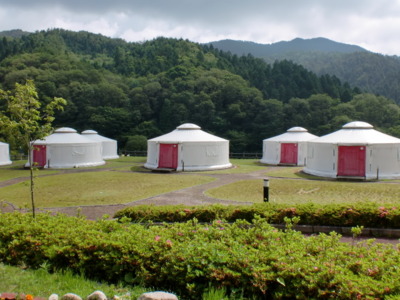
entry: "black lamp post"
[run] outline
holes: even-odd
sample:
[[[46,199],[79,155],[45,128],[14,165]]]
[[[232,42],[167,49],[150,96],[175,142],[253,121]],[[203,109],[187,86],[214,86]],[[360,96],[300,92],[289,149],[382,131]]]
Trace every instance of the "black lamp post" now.
[[[263,192],[263,201],[265,202],[269,202],[269,179],[264,179]]]

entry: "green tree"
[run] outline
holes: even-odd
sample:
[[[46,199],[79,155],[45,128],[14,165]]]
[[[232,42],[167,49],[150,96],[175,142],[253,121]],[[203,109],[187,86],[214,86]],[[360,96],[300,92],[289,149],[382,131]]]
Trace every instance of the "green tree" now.
[[[147,139],[145,136],[141,135],[132,135],[134,136],[129,136],[127,137],[127,141],[125,145],[125,150],[130,151],[146,151],[147,149]]]
[[[42,108],[34,82],[28,79],[25,84],[20,84],[16,83],[14,91],[4,91],[0,89],[0,101],[2,109],[0,112],[0,128],[5,131],[13,134],[18,141],[25,144],[28,150],[28,161],[30,172],[30,192],[33,218],[35,218],[34,184],[33,175],[34,164],[32,160],[32,151],[35,145],[31,142],[38,139],[42,139],[52,131],[52,123],[54,119],[55,110],[62,110],[67,101],[62,98],[55,98]]]

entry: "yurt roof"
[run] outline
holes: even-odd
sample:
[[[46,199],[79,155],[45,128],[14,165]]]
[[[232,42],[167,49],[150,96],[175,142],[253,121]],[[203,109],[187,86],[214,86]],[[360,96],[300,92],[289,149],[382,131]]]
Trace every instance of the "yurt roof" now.
[[[103,136],[99,135],[97,131],[93,130],[86,130],[81,133],[82,135],[91,139],[94,140],[101,142],[105,142],[110,141],[108,142],[115,141],[113,142],[117,141]]]
[[[208,133],[203,131],[200,126],[190,123],[186,123],[179,126],[171,132],[155,138],[149,140],[149,141],[162,142],[167,142],[171,143],[176,142],[176,143],[183,142],[206,142],[210,141],[214,142],[219,141],[228,141],[224,139]]]
[[[312,134],[308,132],[308,130],[302,127],[293,127],[289,129],[284,133],[264,140],[265,141],[286,142],[297,142],[308,141],[317,138],[317,136]]]
[[[329,134],[325,135],[314,140],[311,142],[320,143],[327,143],[349,145],[354,145],[381,144],[385,144],[400,143],[400,139],[394,137],[375,130],[371,124],[365,122],[359,121],[355,121],[346,124],[339,130]]]
[[[35,146],[36,145],[57,144],[92,144],[97,142],[95,141],[90,139],[79,134],[78,134],[76,130],[68,127],[63,127],[55,130],[52,134],[41,140],[38,140],[34,141]]]

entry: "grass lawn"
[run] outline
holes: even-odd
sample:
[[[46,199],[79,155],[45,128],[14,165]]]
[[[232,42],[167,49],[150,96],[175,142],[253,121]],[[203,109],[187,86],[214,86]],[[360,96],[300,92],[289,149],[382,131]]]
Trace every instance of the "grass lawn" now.
[[[302,180],[288,179],[270,179],[270,183],[269,194],[270,202],[287,203],[291,203],[295,204],[309,202],[316,202],[321,204],[336,203],[348,203],[362,201],[372,201],[378,203],[400,203],[400,185],[396,184],[372,182],[351,182],[329,181]],[[263,180],[244,180],[206,191],[207,195],[215,198],[238,201],[255,202],[263,202]]]
[[[260,170],[269,168],[265,165],[261,164],[258,160],[250,159],[230,159],[230,161],[234,167],[232,168],[222,170],[218,170],[201,172],[201,173],[210,174],[229,174],[242,173],[246,173]]]
[[[81,205],[91,205],[114,204],[125,203],[200,184],[206,183],[216,179],[206,176],[201,176],[194,174],[187,175],[165,174],[146,174],[127,172],[105,171],[98,171],[96,172],[88,172],[64,174],[36,178],[35,183],[36,188],[35,193],[35,199],[37,207],[57,207]],[[0,201],[8,201],[20,207],[26,207],[30,202],[28,181],[1,188]]]
[[[318,177],[301,172],[302,168],[304,167],[284,166],[275,166],[267,170],[266,175],[267,176],[277,177],[290,178],[304,178],[313,179],[317,179],[320,177]],[[324,180],[324,178],[320,178],[322,179]]]
[[[110,300],[114,295],[119,296],[125,296],[124,299],[137,299],[143,293],[147,291],[143,288],[139,287],[132,287],[128,288],[109,284],[105,284],[85,279],[83,276],[73,275],[70,271],[58,272],[51,274],[42,268],[37,270],[26,270],[22,268],[0,264],[0,276],[2,279],[0,282],[0,292],[17,293],[29,294],[38,297],[47,298],[54,293],[59,295],[59,297],[67,293],[74,293],[80,296],[84,299],[93,292],[97,290],[103,291]]]
[[[270,178],[270,202],[299,203],[312,201],[320,203],[370,201],[381,203],[400,203],[400,184],[385,182],[346,182],[330,180],[303,180],[309,178],[318,179],[316,177],[301,173],[302,167],[284,167],[266,166],[253,159],[232,159],[235,168],[225,170],[202,172],[189,172],[173,174],[156,174],[144,168],[146,157],[122,157],[115,160],[110,160],[103,166],[70,170],[35,170],[36,180],[35,200],[38,207],[52,207],[86,205],[120,204],[146,198],[184,188],[210,182],[214,179],[208,174],[225,174],[246,173],[265,169],[265,176]],[[243,180],[206,191],[206,195],[220,199],[249,202],[263,202],[263,181],[259,180]],[[1,188],[0,201],[8,201],[20,207],[30,207],[30,202],[28,180],[24,182]],[[29,171],[22,169],[24,161],[19,161],[10,166],[4,166],[0,168],[0,181],[21,177],[29,177]],[[54,174],[51,176],[41,176],[41,175]],[[86,172],[94,169],[94,172]]]
[[[2,166],[0,168],[0,181],[10,180],[11,179],[25,177],[29,177],[30,175],[29,170],[24,168],[26,161],[14,161],[12,165]],[[40,175],[51,174],[55,174],[59,172],[60,171],[54,170],[35,170],[35,176]]]
[[[132,166],[137,167],[144,164],[146,160],[146,157],[122,157],[112,160],[107,160],[105,165],[87,168],[81,168],[86,170],[89,169],[104,169],[127,170],[131,170]],[[0,181],[23,177],[29,177],[29,169],[24,169],[24,166],[27,160],[23,160],[19,161],[15,161],[10,165],[4,166],[0,166]],[[70,169],[37,169],[33,172],[35,176],[39,176],[43,175],[60,173],[65,170],[72,170]]]

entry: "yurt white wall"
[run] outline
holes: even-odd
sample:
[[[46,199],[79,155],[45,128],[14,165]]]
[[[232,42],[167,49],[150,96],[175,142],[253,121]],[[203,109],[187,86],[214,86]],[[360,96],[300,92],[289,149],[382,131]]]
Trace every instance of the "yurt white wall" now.
[[[263,155],[260,161],[262,163],[276,165],[282,164],[297,165],[301,166],[305,164],[306,159],[307,155],[307,142],[318,137],[308,132],[307,129],[300,127],[292,127],[284,133],[280,135],[263,140]]]
[[[10,159],[9,148],[9,144],[0,142],[0,165],[7,165],[12,164],[12,161]]]
[[[345,124],[342,129],[309,142],[308,147],[307,164],[303,171],[306,173],[318,176],[333,178],[354,178],[377,179],[387,179],[400,178],[400,139],[388,135],[375,130],[372,125],[364,122],[357,121]]]
[[[96,141],[101,142],[102,146],[102,155],[103,159],[107,160],[110,159],[115,159],[119,158],[118,153],[118,148],[117,141],[100,135],[95,131],[93,130],[86,130],[81,133],[81,134],[86,137],[92,140]]]
[[[147,161],[145,167],[151,169],[157,169],[164,168],[175,169],[178,171],[192,171],[211,170],[228,168],[232,166],[229,160],[229,141],[202,131],[200,127],[194,124],[187,123],[180,126],[172,132],[156,138],[148,140]]]
[[[98,166],[106,163],[102,158],[102,150],[101,143],[87,138],[77,133],[75,129],[64,127],[57,130],[43,140],[37,140],[33,142],[34,148],[32,154],[33,162],[40,167],[49,168],[74,168]]]
[[[317,143],[309,142],[307,149],[307,162],[306,167],[302,170],[305,172],[313,175],[325,177],[336,177],[336,171],[337,159],[336,154],[337,150],[337,145],[331,144]]]

